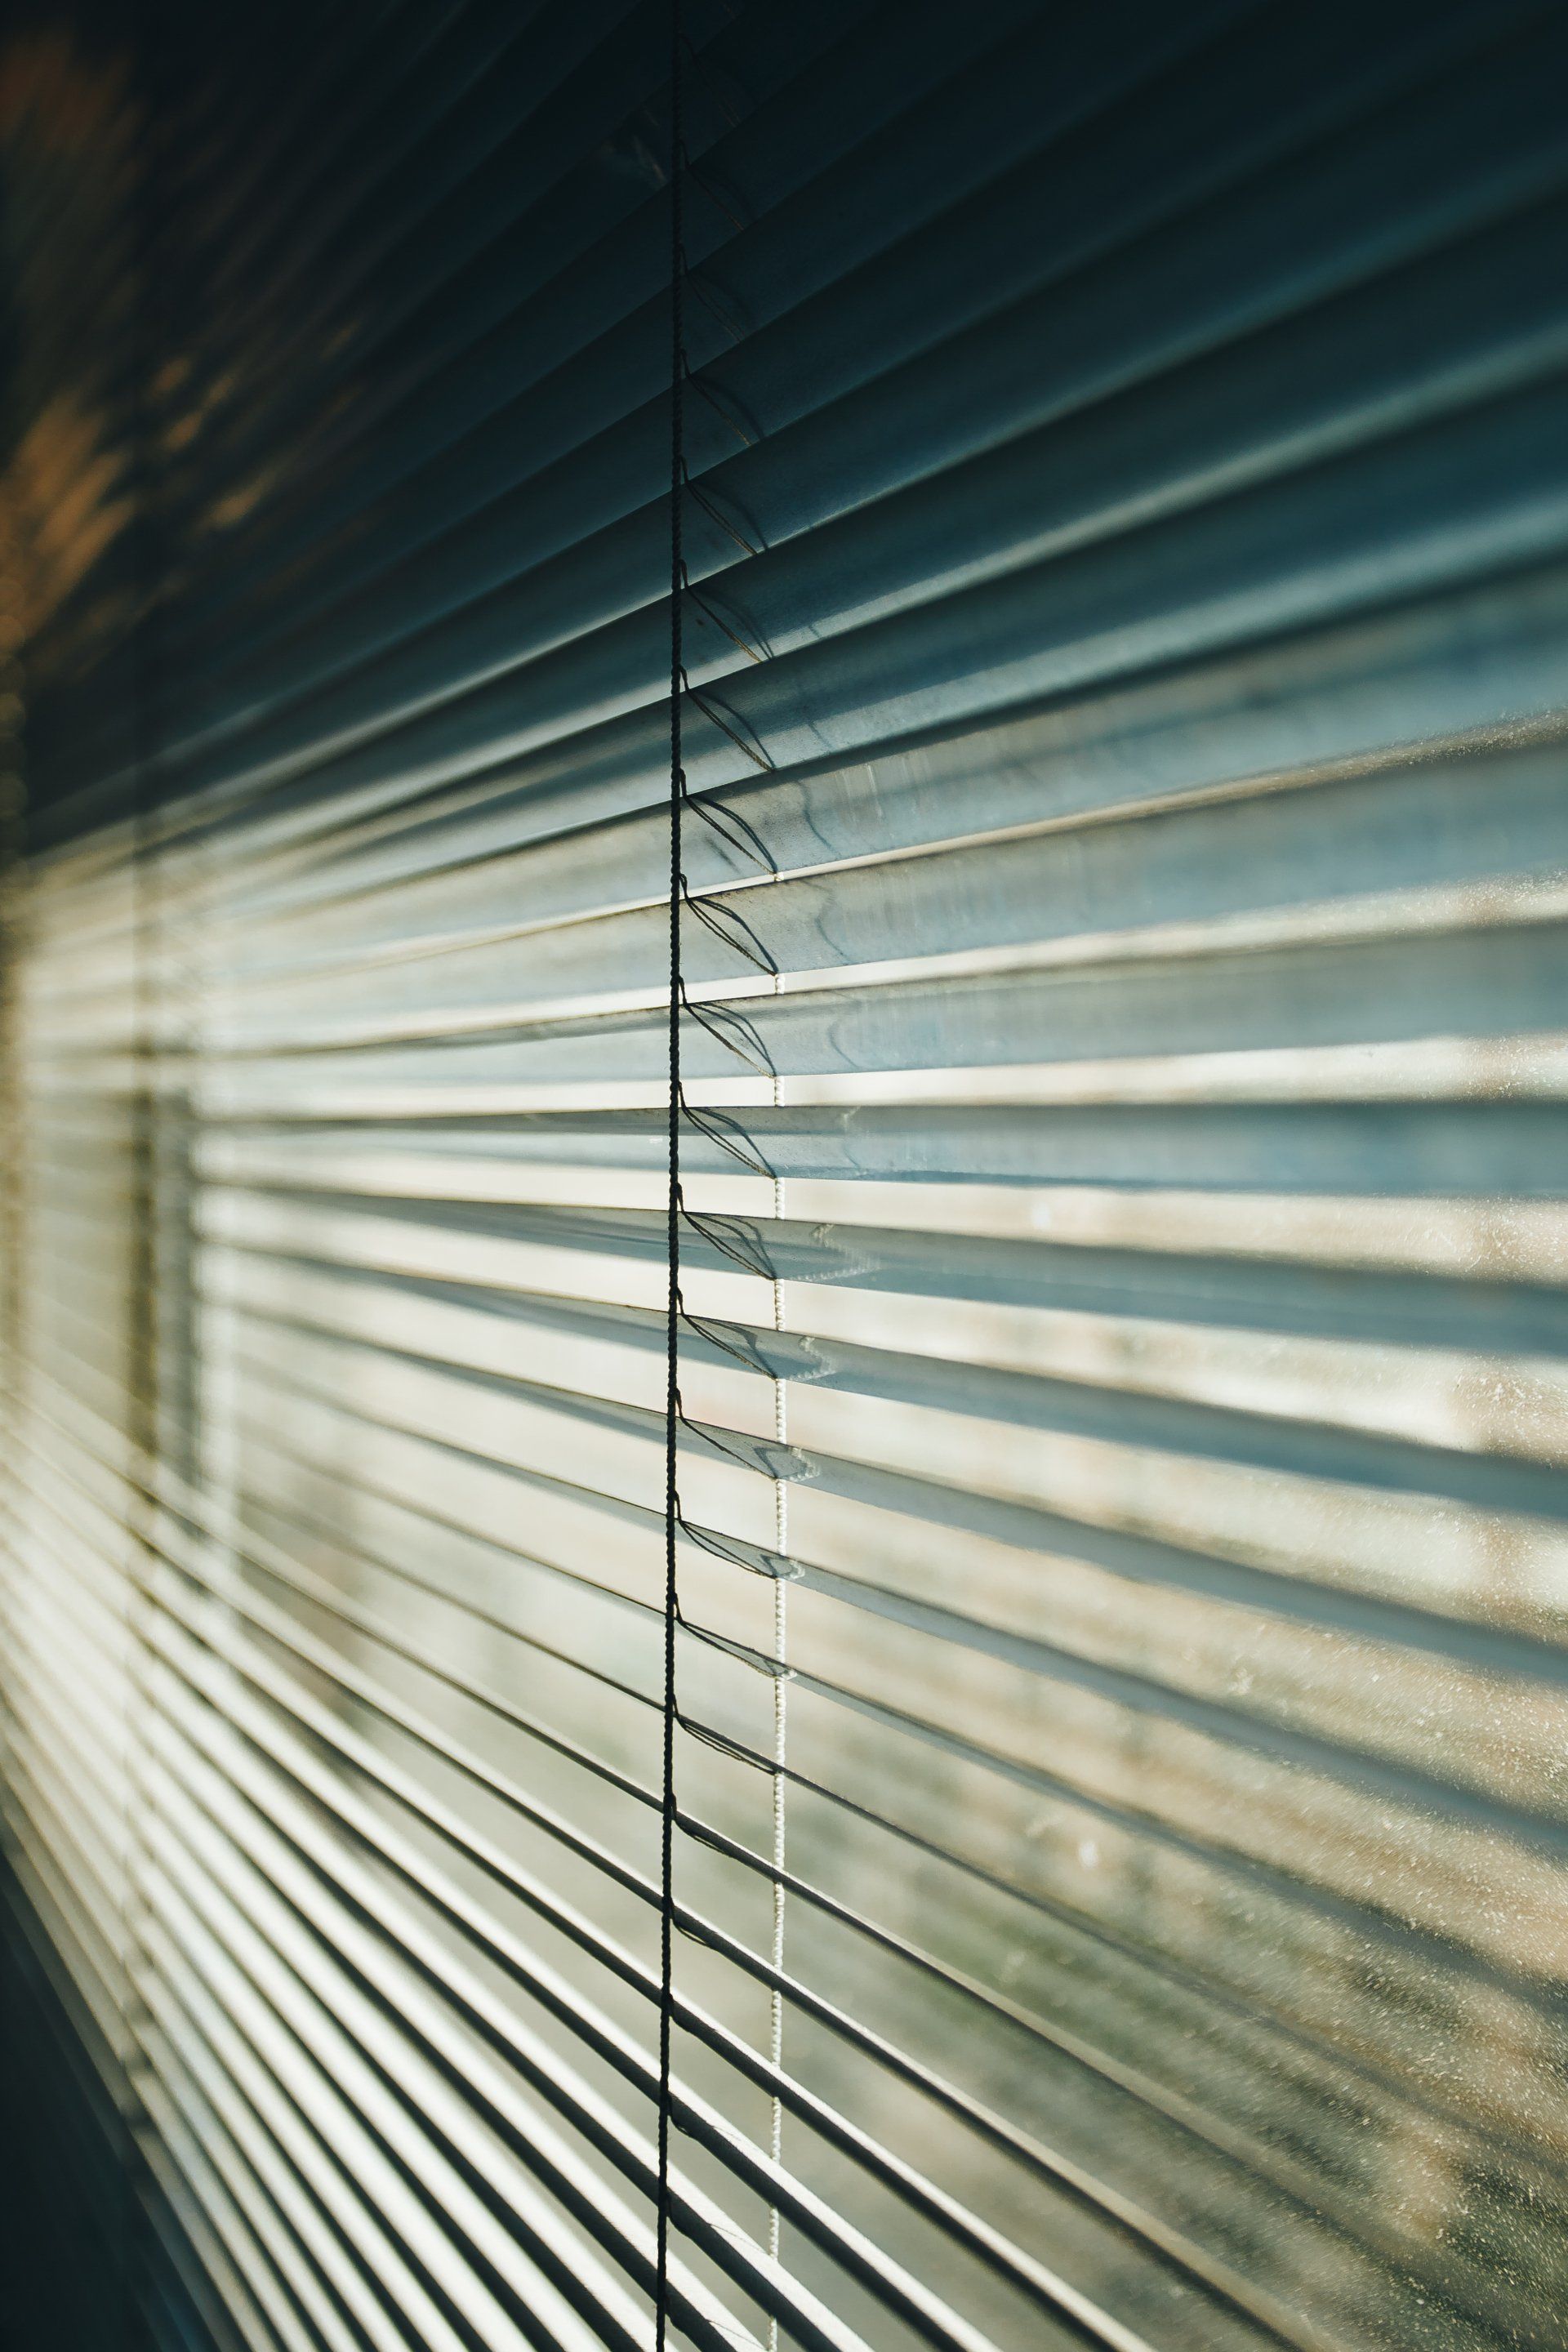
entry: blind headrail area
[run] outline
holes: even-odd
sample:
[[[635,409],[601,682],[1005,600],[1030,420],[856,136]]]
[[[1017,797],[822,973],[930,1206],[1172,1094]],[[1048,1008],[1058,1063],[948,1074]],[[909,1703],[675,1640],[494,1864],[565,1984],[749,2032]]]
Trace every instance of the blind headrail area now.
[[[231,9],[22,2],[0,35],[0,574],[1,1704],[7,2151],[42,2296],[23,2352],[1564,2352],[1568,2316],[1568,9],[1525,1],[360,0]]]

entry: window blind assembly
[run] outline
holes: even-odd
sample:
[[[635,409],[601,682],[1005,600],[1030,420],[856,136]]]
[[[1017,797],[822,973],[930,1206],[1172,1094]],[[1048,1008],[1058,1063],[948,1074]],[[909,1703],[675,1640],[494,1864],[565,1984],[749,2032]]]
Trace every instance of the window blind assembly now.
[[[25,9],[0,42],[6,299],[0,783],[5,2132],[23,2175],[15,2208],[64,2315],[16,2340],[208,2352],[1552,2352],[1568,2308],[1568,1122],[1566,16],[1549,5],[869,0],[373,0],[214,16],[148,0],[137,11]]]

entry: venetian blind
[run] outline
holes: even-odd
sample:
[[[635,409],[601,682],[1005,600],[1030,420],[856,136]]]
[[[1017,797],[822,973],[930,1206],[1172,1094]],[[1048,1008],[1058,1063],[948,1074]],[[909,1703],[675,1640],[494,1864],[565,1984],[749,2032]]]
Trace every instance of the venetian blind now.
[[[47,301],[64,66],[26,52],[12,131],[28,433],[13,443],[30,818],[12,894],[7,1812],[18,1875],[106,2052],[155,2247],[180,2224],[207,2325],[256,2347],[760,2347],[1482,2352],[1557,2343],[1564,2279],[1563,941],[1568,470],[1563,11],[1522,5],[755,5],[367,6],[217,35],[156,11],[121,79],[84,29],[75,65],[119,125],[79,262]],[[679,573],[679,1236],[673,1501],[668,1481],[671,524]]]

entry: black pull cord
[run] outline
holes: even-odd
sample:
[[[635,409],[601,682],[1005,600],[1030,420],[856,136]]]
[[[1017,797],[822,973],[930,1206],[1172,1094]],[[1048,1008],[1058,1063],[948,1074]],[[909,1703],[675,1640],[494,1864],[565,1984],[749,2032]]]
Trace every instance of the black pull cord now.
[[[668,1182],[667,1224],[665,1586],[658,2154],[657,2276],[655,2299],[656,2352],[666,2352],[669,2315],[670,2158],[677,1696],[678,1536],[680,1521],[678,1473],[680,1402],[679,1381],[680,1197],[681,1002],[682,805],[686,788],[682,755],[682,695],[684,691],[682,499],[684,475],[684,394],[687,371],[684,341],[683,98],[686,45],[680,0],[670,0],[670,121],[669,132],[670,238],[670,566],[668,992]]]

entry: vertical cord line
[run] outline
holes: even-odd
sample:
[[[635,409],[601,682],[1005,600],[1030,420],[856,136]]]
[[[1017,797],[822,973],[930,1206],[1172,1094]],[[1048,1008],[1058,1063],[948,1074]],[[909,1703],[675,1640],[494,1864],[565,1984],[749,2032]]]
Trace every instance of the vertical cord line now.
[[[773,1768],[772,1786],[772,1849],[773,1880],[771,1958],[773,1981],[770,1996],[770,2057],[776,2082],[783,2078],[785,2008],[782,1988],[785,1957],[785,1874],[787,1847],[788,1588],[785,1572],[790,1539],[786,1451],[789,1438],[788,1388],[783,1374],[775,1371],[773,1386],[775,1458],[773,1472],[775,1576],[773,1585]],[[775,2088],[771,2113],[771,2154],[776,2172],[783,2169],[784,2114],[783,2099]],[[775,1171],[771,1181],[775,1269],[785,1209],[785,1180]],[[775,1270],[771,1286],[773,1330],[781,1335],[785,1328],[783,1282]],[[782,2218],[776,2203],[769,2211],[769,2253],[776,2265],[782,2252]],[[778,2352],[779,2329],[776,2312],[769,2312],[768,2352]],[[771,1081],[772,1107],[776,1116],[783,1101],[780,1076],[774,1066]],[[776,1003],[782,992],[783,972],[774,966],[771,991]]]
[[[780,1458],[774,1465],[773,1705],[773,1769],[772,1792],[773,1904],[771,1956],[773,1979],[770,1999],[770,2058],[776,2080],[783,2073],[784,2010],[782,1983],[785,1955],[786,1799],[788,1649],[787,1581],[784,1570],[789,1546],[788,1488],[783,1455],[788,1444],[788,1395],[785,1379],[774,1374],[774,1437]],[[771,2153],[775,2168],[783,2166],[784,2104],[775,2089],[771,2112]],[[781,2214],[775,2203],[769,2214],[769,2253],[775,2264],[781,2254]],[[775,1273],[772,1285],[773,1318],[775,1334],[785,1329],[782,1282]],[[784,1178],[773,1175],[773,1205],[776,1245],[785,1207]],[[778,2322],[776,2313],[769,2313],[768,2352],[778,2352]],[[778,1109],[782,1094],[776,1070],[772,1080],[773,1108]],[[781,975],[775,971],[772,986],[775,998],[781,992]]]
[[[664,2352],[668,2335],[677,1668],[679,1495],[678,1491],[681,1050],[680,1023],[683,765],[682,761],[683,603],[682,487],[684,458],[683,26],[681,0],[670,0],[669,295],[670,342],[670,481],[668,905],[668,1076],[665,1466],[665,1586],[658,2069],[656,2352]]]

